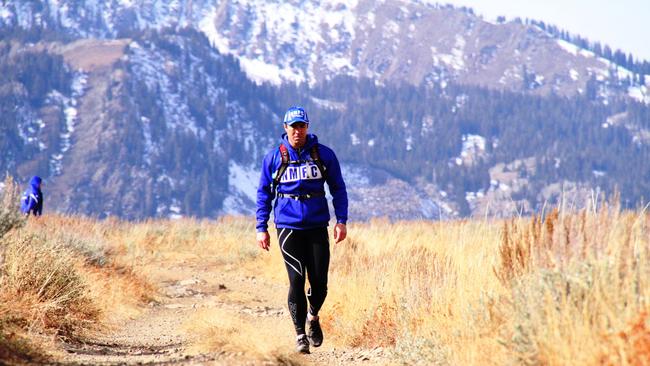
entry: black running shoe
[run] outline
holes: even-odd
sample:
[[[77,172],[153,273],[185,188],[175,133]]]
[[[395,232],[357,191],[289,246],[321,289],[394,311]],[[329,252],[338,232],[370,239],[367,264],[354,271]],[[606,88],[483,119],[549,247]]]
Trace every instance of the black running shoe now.
[[[319,323],[318,318],[313,320],[308,320],[309,326],[308,336],[309,340],[314,347],[320,347],[323,341],[323,333]]]
[[[305,354],[309,354],[310,353],[309,346],[309,341],[306,335],[302,334],[297,337],[296,344],[296,348],[297,352]]]

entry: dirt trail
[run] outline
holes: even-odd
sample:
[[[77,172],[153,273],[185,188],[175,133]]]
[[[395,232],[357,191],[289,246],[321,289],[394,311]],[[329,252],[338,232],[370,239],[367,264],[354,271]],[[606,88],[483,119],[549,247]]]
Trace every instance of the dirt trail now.
[[[197,262],[178,262],[165,266],[163,262],[156,277],[162,295],[137,317],[114,326],[110,332],[94,335],[83,344],[64,344],[67,353],[61,361],[60,365],[146,365],[150,364],[179,365],[269,365],[277,364],[316,365],[374,365],[390,363],[387,352],[379,348],[374,350],[338,347],[326,338],[322,347],[312,349],[311,355],[293,354],[294,338],[286,306],[286,285],[272,283],[250,276],[243,276],[234,269],[218,263],[217,259],[208,259]],[[216,352],[198,352],[192,347],[198,339],[185,323],[199,311],[227,311],[241,317],[242,321],[249,322],[259,329],[277,329],[275,342],[286,343],[288,358],[263,360],[245,352],[224,349]]]

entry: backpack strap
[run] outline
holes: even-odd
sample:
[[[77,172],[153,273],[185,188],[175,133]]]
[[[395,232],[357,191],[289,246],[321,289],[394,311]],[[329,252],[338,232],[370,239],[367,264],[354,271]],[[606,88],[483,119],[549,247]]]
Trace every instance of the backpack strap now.
[[[311,149],[310,152],[310,156],[312,160],[317,166],[321,173],[322,176],[326,181],[327,177],[327,173],[319,154],[318,144],[314,144]]]
[[[290,164],[298,164],[303,161],[290,161],[289,154],[288,150],[284,144],[280,144],[279,148],[280,152],[281,159],[281,163],[273,178],[272,187],[272,192],[275,194],[281,179],[285,172],[287,168]],[[322,178],[327,179],[326,170],[322,161],[320,158],[318,146],[316,143],[310,150],[310,156],[313,162],[317,166],[321,173]]]
[[[279,148],[281,157],[281,162],[280,166],[276,172],[275,176],[273,177],[272,188],[272,192],[275,194],[278,185],[279,185],[281,178],[286,170],[290,162],[289,159],[289,154],[288,150],[284,144],[280,144]]]

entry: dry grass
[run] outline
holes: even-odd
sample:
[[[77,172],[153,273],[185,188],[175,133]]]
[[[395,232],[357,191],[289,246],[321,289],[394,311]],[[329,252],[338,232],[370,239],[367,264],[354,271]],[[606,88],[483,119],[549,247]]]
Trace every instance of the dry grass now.
[[[247,316],[237,312],[224,309],[201,310],[188,321],[186,326],[190,331],[200,335],[199,340],[193,347],[197,352],[207,350],[226,352],[240,355],[242,363],[246,364],[246,359],[253,360],[258,364],[289,365],[299,365],[307,363],[302,357],[294,353],[291,346],[294,339],[293,328],[286,319],[266,319],[265,324],[269,327],[259,327],[259,320],[252,316]]]
[[[138,306],[150,296],[152,289],[144,280],[134,274],[131,267],[120,264],[110,252],[113,245],[108,237],[116,229],[109,223],[101,223],[89,219],[54,216],[32,217],[25,223],[25,218],[18,214],[18,189],[14,183],[7,179],[3,195],[0,220],[4,235],[0,235],[0,320],[0,363],[45,362],[58,351],[55,339],[81,339],[87,331],[99,329],[113,319],[118,319],[138,312]]]
[[[383,346],[393,350],[396,362],[428,364],[545,364],[549,365],[642,364],[648,361],[650,341],[647,337],[649,218],[645,212],[621,212],[619,207],[604,205],[598,210],[586,210],[572,214],[553,211],[544,217],[520,218],[505,221],[407,222],[392,223],[381,220],[349,226],[349,239],[338,245],[333,244],[329,295],[322,313],[322,324],[330,342],[343,345],[369,347]],[[243,276],[261,276],[272,282],[286,284],[286,273],[274,238],[271,253],[262,252],[254,244],[254,221],[249,218],[223,218],[214,223],[206,221],[156,221],[124,226],[121,230],[121,260],[153,274],[157,266],[176,261],[201,261],[207,258]],[[258,357],[284,359],[280,346],[290,348],[290,340],[266,337],[253,348],[246,340],[265,330],[256,328],[255,321],[240,314],[210,310],[187,322],[203,339],[202,347],[214,350],[230,348]],[[290,322],[287,317],[285,327],[290,334]]]
[[[126,39],[112,40],[95,40],[86,39],[73,42],[62,47],[60,51],[63,55],[66,62],[70,64],[76,69],[82,69],[87,72],[91,72],[103,67],[108,66],[118,61],[124,54],[124,48],[129,44],[130,40]]]
[[[544,218],[540,217],[493,222],[466,221],[442,223],[394,223],[377,222],[351,227],[348,243],[334,249],[332,285],[323,317],[325,330],[352,345],[394,345],[398,356],[407,363],[438,364],[544,364],[549,365],[650,364],[650,339],[647,335],[649,252],[648,215],[642,212],[621,213],[618,207],[605,205],[597,211],[584,211],[574,214],[553,211]]]
[[[393,351],[394,362],[407,364],[464,365],[540,364],[545,365],[629,365],[650,364],[650,272],[650,216],[645,211],[623,212],[615,205],[600,204],[600,208],[571,213],[554,210],[542,217],[493,221],[415,222],[390,222],[382,220],[350,225],[348,240],[332,247],[329,295],[322,312],[322,323],[328,342],[340,345],[368,347],[384,346]],[[259,250],[254,243],[254,219],[242,217],[221,218],[215,222],[191,220],[127,223],[111,220],[100,222],[81,218],[49,216],[8,233],[3,240],[8,260],[4,267],[0,313],[4,343],[10,338],[17,349],[27,350],[8,329],[54,329],[65,336],[111,315],[120,317],[137,310],[137,304],[155,291],[139,278],[161,278],[161,268],[182,262],[200,265],[207,261],[226,271],[244,276],[262,276],[266,282],[286,284],[286,274],[273,232],[271,254]],[[277,320],[278,324],[261,329],[253,317],[225,309],[200,310],[186,325],[199,337],[198,349],[239,351],[258,360],[282,363],[296,362],[291,355],[291,324],[289,318]],[[49,268],[39,273],[19,258],[45,261]],[[74,268],[73,273],[56,271],[60,267]],[[277,337],[278,330],[287,334],[286,339]],[[41,248],[51,254],[35,253]],[[251,343],[250,339],[269,340]]]
[[[349,240],[333,247],[329,296],[322,313],[323,326],[331,342],[367,347],[384,346],[392,349],[398,362],[428,364],[544,364],[548,365],[637,364],[650,363],[650,339],[647,335],[649,282],[649,216],[644,212],[621,212],[617,206],[603,204],[596,212],[592,209],[574,213],[550,212],[545,217],[519,218],[505,221],[407,222],[394,223],[378,220],[365,224],[351,225]],[[259,272],[269,280],[285,282],[284,268],[276,251],[270,260],[263,256],[250,256],[247,274]]]

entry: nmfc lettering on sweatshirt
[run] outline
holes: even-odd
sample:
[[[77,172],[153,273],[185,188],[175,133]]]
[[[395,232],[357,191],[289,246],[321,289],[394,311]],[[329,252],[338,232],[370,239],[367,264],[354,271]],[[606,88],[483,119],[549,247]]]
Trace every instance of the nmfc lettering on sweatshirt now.
[[[288,166],[280,181],[282,183],[293,182],[302,180],[306,180],[321,179],[322,177],[321,173],[317,166],[313,164],[306,164],[308,165],[294,166]]]

